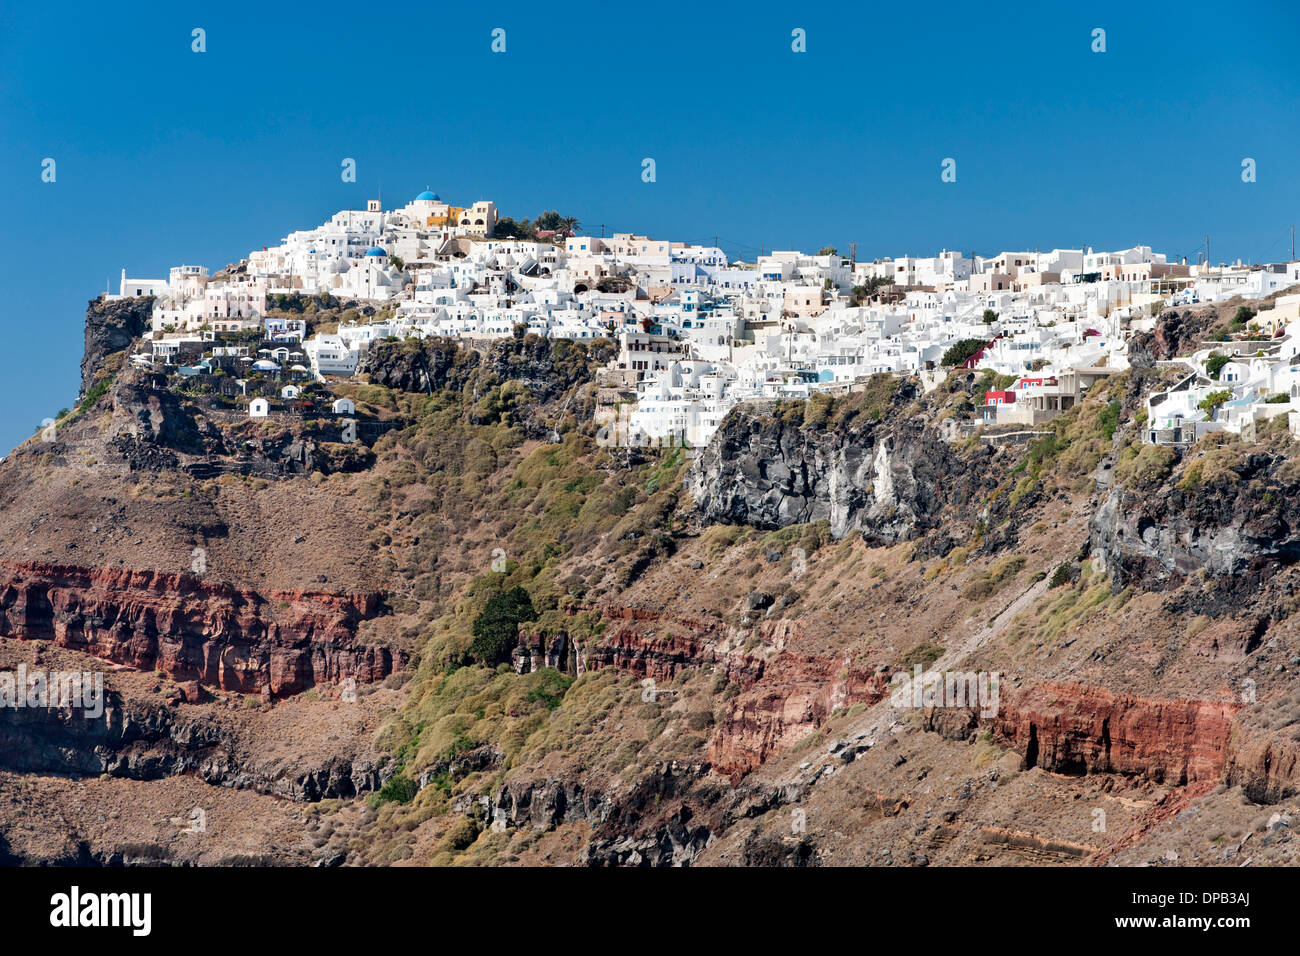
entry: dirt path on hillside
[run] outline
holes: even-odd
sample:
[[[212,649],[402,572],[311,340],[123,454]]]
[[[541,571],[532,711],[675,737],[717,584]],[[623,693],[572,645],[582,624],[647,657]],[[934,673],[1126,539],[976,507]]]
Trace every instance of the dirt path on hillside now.
[[[962,661],[1000,635],[1017,615],[1026,610],[1049,589],[1049,580],[1045,578],[1036,582],[1013,599],[986,624],[951,645],[931,666],[925,673],[954,671]],[[837,735],[836,740],[846,744],[857,741],[875,744],[902,727],[900,711],[891,704],[892,693],[902,688],[911,694],[915,678],[909,678],[906,682],[891,688],[891,694],[871,707]],[[841,760],[838,754],[823,750],[814,757],[810,757],[795,767],[782,773],[780,782],[788,784],[805,783],[817,780],[824,765]]]

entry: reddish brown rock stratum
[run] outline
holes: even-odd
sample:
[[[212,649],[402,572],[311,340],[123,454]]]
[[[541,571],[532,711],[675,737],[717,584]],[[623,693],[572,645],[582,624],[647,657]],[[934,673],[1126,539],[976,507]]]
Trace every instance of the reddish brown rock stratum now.
[[[883,699],[887,692],[882,678],[877,674],[854,666],[850,661],[783,651],[774,657],[765,668],[762,680],[730,702],[726,716],[711,745],[710,756],[714,769],[738,782],[740,777],[759,766],[773,754],[791,746],[822,726],[836,709],[860,703],[871,705]],[[793,622],[774,622],[788,627]]]
[[[300,692],[315,684],[351,678],[363,683],[382,679],[402,664],[400,652],[357,642],[357,624],[379,612],[382,597],[377,594],[346,594],[304,590],[256,592],[192,575],[156,571],[0,561],[0,637],[53,641],[56,645],[143,670],[158,670],[173,680],[192,680],[240,693],[269,693],[277,698]]]
[[[731,628],[701,620],[644,609],[613,606],[603,609],[610,626],[586,660],[593,669],[611,665],[659,681],[670,681],[685,667],[709,666],[744,689],[729,704],[710,745],[709,756],[713,769],[737,782],[744,774],[762,765],[769,758],[822,726],[834,710],[858,703],[874,704],[887,695],[884,678],[841,658],[795,652],[802,636],[798,622],[783,619],[764,621],[751,630]]]
[[[1114,694],[1097,687],[1050,683],[1019,692],[1004,692],[998,715],[992,719],[993,730],[1024,756],[1024,765],[1062,773],[1104,772],[1143,776],[1156,781],[1180,786],[1220,778],[1229,754],[1229,742],[1237,706],[1233,703],[1186,699],[1161,700]]]

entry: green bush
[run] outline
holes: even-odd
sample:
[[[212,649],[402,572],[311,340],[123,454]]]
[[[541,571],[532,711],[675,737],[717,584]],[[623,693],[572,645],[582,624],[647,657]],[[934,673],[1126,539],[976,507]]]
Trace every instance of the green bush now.
[[[948,348],[940,360],[940,365],[946,367],[957,366],[964,363],[988,344],[987,340],[975,338],[969,338],[958,341]]]
[[[418,792],[417,784],[408,777],[402,774],[397,774],[388,780],[378,792],[376,804],[391,802],[402,803],[408,803],[415,797]]]
[[[1106,440],[1112,440],[1117,430],[1121,408],[1121,404],[1118,400],[1109,402],[1105,408],[1099,414],[1099,423]]]
[[[922,642],[911,649],[903,656],[900,662],[901,669],[910,671],[918,664],[924,669],[928,667],[941,657],[944,651],[942,647],[928,642]]]
[[[1116,479],[1123,484],[1141,488],[1153,486],[1163,480],[1170,472],[1177,458],[1176,452],[1167,446],[1155,445],[1143,445],[1141,449],[1135,452],[1131,446],[1124,451],[1115,469]]]
[[[509,661],[511,652],[517,642],[517,630],[520,623],[537,620],[537,613],[527,591],[520,586],[494,594],[474,621],[472,627],[473,641],[469,651],[479,663],[491,666]]]

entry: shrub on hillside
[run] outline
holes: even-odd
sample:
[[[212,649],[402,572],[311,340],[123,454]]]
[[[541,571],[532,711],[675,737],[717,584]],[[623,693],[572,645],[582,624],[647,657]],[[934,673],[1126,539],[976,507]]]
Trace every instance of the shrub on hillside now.
[[[946,350],[940,361],[940,365],[944,367],[958,366],[963,364],[988,344],[985,339],[969,338],[957,341]]]
[[[516,587],[499,592],[491,597],[472,625],[473,641],[469,651],[479,663],[491,666],[509,661],[511,652],[517,642],[517,630],[520,623],[536,620],[537,614],[527,591],[521,587]]]

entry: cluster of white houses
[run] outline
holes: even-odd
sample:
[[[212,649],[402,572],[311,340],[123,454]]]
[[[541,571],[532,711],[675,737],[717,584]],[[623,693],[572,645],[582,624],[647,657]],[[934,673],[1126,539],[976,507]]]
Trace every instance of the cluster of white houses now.
[[[986,342],[964,365],[1014,378],[1007,387],[988,391],[978,417],[985,423],[1035,425],[1070,407],[1097,377],[1126,367],[1128,339],[1153,323],[1154,306],[1241,297],[1260,299],[1300,281],[1300,263],[1259,266],[1173,262],[1145,245],[1106,253],[1087,248],[1003,252],[990,258],[953,252],[859,262],[840,255],[774,251],[748,263],[730,261],[721,249],[627,234],[605,237],[553,234],[536,241],[496,237],[497,211],[490,200],[454,207],[427,189],[398,210],[371,201],[365,211],[342,210],[318,228],[298,231],[216,276],[199,266],[175,266],[166,280],[121,279],[120,296],[154,295],[153,352],[137,360],[175,364],[205,340],[216,349],[216,333],[262,329],[277,347],[246,357],[253,370],[324,378],[353,376],[371,344],[389,338],[439,336],[481,340],[513,335],[519,328],[550,338],[613,339],[620,347],[605,376],[619,411],[617,426],[648,441],[703,445],[733,404],[753,398],[806,397],[814,391],[844,389],[876,373],[924,373],[930,383],[947,348],[964,339]],[[1299,297],[1284,297],[1254,323],[1268,339],[1206,345],[1176,388],[1151,399],[1149,441],[1174,441],[1291,409],[1276,396],[1298,393],[1291,360]],[[268,301],[292,293],[333,296],[375,306],[379,316],[307,338],[304,321],[266,316]],[[1204,409],[1206,395],[1227,389],[1230,398]],[[1231,353],[1224,367],[1211,353]]]

